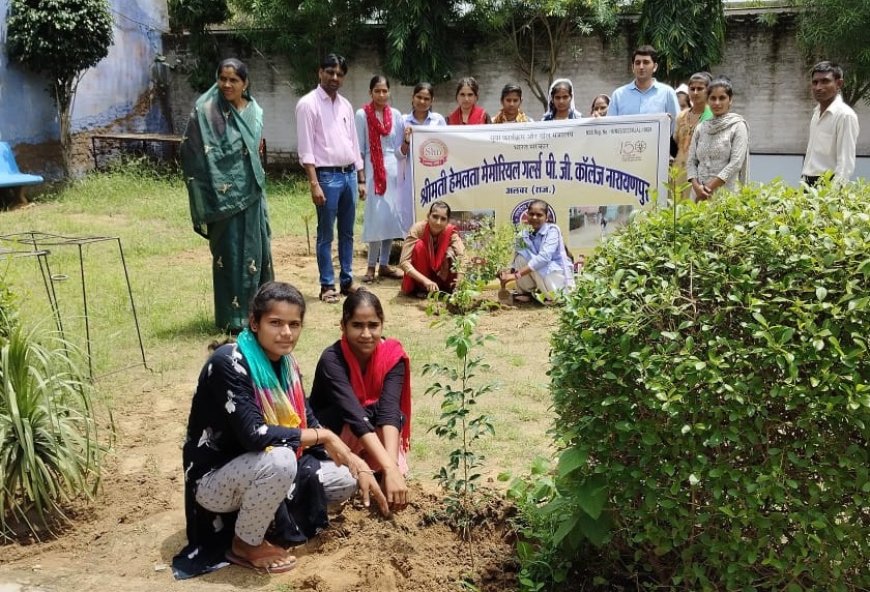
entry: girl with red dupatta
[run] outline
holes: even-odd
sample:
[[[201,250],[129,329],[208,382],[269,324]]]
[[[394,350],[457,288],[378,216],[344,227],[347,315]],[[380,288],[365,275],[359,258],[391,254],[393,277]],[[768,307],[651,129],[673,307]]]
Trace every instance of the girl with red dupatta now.
[[[338,434],[351,450],[367,461],[380,481],[390,507],[395,510],[403,509],[408,503],[408,489],[405,478],[408,472],[407,455],[410,445],[411,408],[410,375],[410,360],[399,341],[383,337],[384,312],[378,297],[364,288],[348,296],[344,303],[341,322],[342,338],[324,350],[317,364],[309,404],[321,424]]]
[[[398,179],[398,161],[406,158],[408,147],[405,143],[404,120],[400,112],[389,105],[390,93],[390,82],[385,76],[376,75],[369,82],[371,101],[355,113],[355,122],[361,153],[365,166],[367,185],[362,238],[368,244],[368,266],[362,281],[370,284],[376,277],[396,279],[402,279],[402,272],[388,264],[393,239],[402,239],[407,231],[402,201],[404,197]]]
[[[479,94],[479,85],[475,78],[471,77],[465,77],[460,80],[457,87],[456,95],[456,99],[459,106],[447,119],[448,125],[460,125],[487,124],[491,123],[491,118],[483,108],[477,105]]]
[[[455,262],[461,259],[464,254],[464,245],[460,236],[455,227],[449,223],[451,207],[443,201],[436,201],[431,204],[426,221],[416,223],[411,229],[404,242],[400,259],[400,266],[405,273],[401,289],[404,294],[426,297],[428,293],[438,291],[452,293],[459,278],[455,270]]]

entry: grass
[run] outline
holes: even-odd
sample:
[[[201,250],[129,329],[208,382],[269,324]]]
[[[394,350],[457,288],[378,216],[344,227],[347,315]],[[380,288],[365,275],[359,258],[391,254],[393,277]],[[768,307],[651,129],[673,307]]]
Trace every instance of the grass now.
[[[179,176],[157,176],[135,164],[123,170],[91,175],[23,210],[0,213],[0,235],[33,230],[75,236],[118,236],[123,245],[148,363],[157,381],[184,398],[178,423],[186,422],[187,402],[210,341],[222,337],[212,325],[213,314],[210,260],[207,242],[191,230],[186,192]],[[551,309],[520,309],[483,314],[479,328],[498,337],[485,351],[492,369],[480,378],[501,385],[481,403],[481,410],[495,417],[496,436],[483,442],[480,451],[488,457],[487,473],[493,477],[503,470],[523,473],[534,456],[549,453],[550,402],[547,387],[549,337],[557,313]],[[98,395],[115,403],[118,415],[129,398],[142,396],[142,371],[128,367],[142,364],[117,245],[108,241],[83,247],[95,375],[113,373],[111,379],[97,381]],[[296,352],[308,385],[321,350],[338,338],[338,308],[316,303],[316,263],[307,253],[304,217],[313,213],[305,182],[291,177],[268,185],[268,202],[277,278],[297,284],[310,301],[305,330]],[[412,360],[414,402],[412,464],[415,476],[427,481],[454,447],[426,430],[437,418],[439,401],[423,395],[428,385],[419,373],[427,362],[450,363],[444,343],[447,328],[433,328],[417,303],[396,297],[397,285],[383,283],[374,287],[386,308],[386,331],[403,342]],[[54,276],[69,278],[54,282],[68,339],[83,348],[85,344],[78,248],[53,246],[49,258]],[[32,258],[0,259],[0,272],[20,298],[24,323],[52,323],[51,312],[36,260]],[[358,273],[366,263],[358,256],[354,263]]]

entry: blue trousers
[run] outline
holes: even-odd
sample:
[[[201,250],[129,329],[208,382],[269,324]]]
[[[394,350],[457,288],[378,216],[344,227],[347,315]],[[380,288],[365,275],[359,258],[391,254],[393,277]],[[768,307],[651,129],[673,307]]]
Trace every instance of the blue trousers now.
[[[320,277],[321,289],[335,288],[334,271],[332,261],[332,244],[334,237],[334,229],[337,221],[338,237],[338,254],[340,266],[340,287],[346,287],[352,283],[353,236],[357,195],[357,173],[353,171],[345,173],[335,172],[317,171],[317,178],[327,200],[324,206],[316,206],[317,220],[316,255]]]

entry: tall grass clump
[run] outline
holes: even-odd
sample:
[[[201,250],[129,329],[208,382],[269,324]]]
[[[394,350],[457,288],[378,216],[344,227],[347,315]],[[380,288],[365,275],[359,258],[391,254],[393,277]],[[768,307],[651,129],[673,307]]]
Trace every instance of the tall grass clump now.
[[[0,344],[0,539],[18,537],[30,533],[38,538],[65,517],[64,506],[79,496],[91,497],[98,483],[101,452],[91,388],[82,365],[71,357],[71,345],[58,336],[40,336],[17,325]]]
[[[870,355],[870,187],[863,184],[804,192],[775,184],[722,195],[704,204],[682,204],[638,219],[599,248],[567,301],[553,342],[551,388],[557,417],[555,435],[563,446],[553,489],[537,488],[545,497],[524,506],[535,514],[523,539],[537,551],[525,555],[526,589],[575,589],[579,580],[600,588],[703,590],[865,590],[870,588]],[[540,557],[563,567],[558,586]]]

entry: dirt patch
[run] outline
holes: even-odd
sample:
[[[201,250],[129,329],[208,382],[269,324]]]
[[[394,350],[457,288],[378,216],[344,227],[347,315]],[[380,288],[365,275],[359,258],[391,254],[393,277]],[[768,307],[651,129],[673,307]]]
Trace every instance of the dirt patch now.
[[[298,550],[299,564],[291,573],[269,576],[234,566],[189,581],[175,582],[168,567],[174,554],[185,545],[181,458],[181,447],[193,384],[207,353],[204,342],[201,351],[173,352],[173,364],[165,363],[163,372],[130,371],[112,376],[117,437],[97,500],[71,509],[72,523],[54,540],[0,547],[0,591],[6,585],[50,591],[117,590],[140,592],[155,590],[214,591],[249,589],[274,591],[359,592],[402,590],[408,592],[462,590],[460,579],[470,575],[480,591],[516,591],[516,567],[509,524],[512,509],[495,497],[480,513],[471,556],[462,540],[439,518],[442,514],[441,492],[429,477],[443,461],[443,452],[412,448],[412,502],[406,510],[386,520],[355,503],[346,506],[327,531]],[[499,397],[511,423],[525,426],[513,437],[523,442],[523,459],[501,459],[522,464],[546,449],[546,399],[540,399],[548,348],[530,348],[528,344],[546,344],[558,313],[550,309],[525,304],[522,311],[504,309],[481,315],[481,329],[500,337],[502,359],[493,359],[495,375],[510,377]],[[272,243],[277,277],[297,284],[311,301],[306,319],[305,347],[298,353],[303,368],[313,368],[321,348],[336,338],[340,307],[317,302],[318,278],[315,257],[308,254],[304,238],[282,238]],[[403,339],[428,344],[425,302],[399,296],[397,281],[382,281],[370,287],[383,301],[389,325],[404,328]],[[418,372],[414,374],[415,424],[437,413],[437,401],[423,395],[426,386]],[[208,263],[207,246],[182,256]],[[493,442],[489,456],[500,458],[499,443]],[[355,272],[364,271],[365,259],[356,258]],[[502,467],[486,467],[487,474],[497,473]],[[424,433],[428,426],[417,424],[418,433]],[[427,347],[443,347],[440,341]]]

